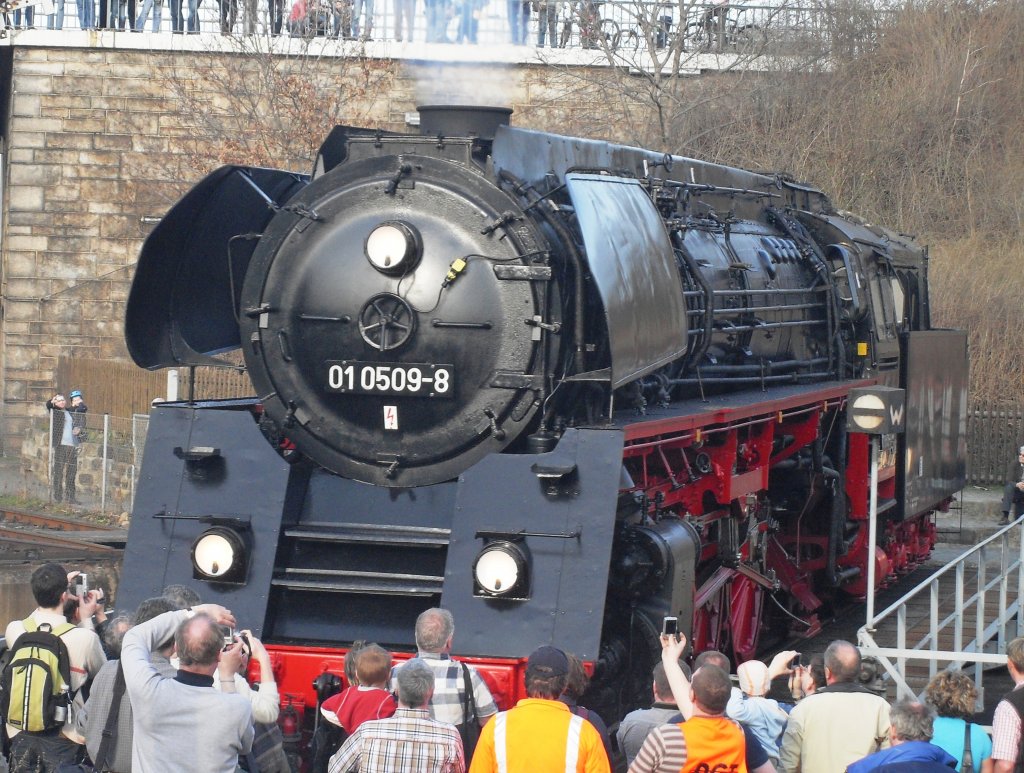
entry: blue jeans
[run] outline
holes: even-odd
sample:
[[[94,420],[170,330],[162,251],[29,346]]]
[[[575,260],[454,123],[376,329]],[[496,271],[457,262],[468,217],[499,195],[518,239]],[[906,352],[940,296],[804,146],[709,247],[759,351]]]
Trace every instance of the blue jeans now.
[[[107,26],[112,29],[125,29],[127,26],[127,10],[128,0],[109,0],[109,21]]]
[[[34,6],[28,6],[24,11],[25,27],[32,27],[34,23]],[[22,27],[22,10],[16,10],[14,14],[14,27]]]
[[[550,39],[550,46],[554,48],[559,46],[559,42],[557,26],[558,22],[559,14],[558,10],[554,3],[544,4],[539,6],[538,15],[538,47],[545,47],[545,37],[547,32]]]
[[[172,24],[172,31],[176,33],[182,33],[184,30],[184,18],[182,12],[182,0],[169,0],[170,6],[170,12]]]
[[[64,15],[64,0],[54,0],[55,13],[49,14],[47,17],[47,29],[63,30]]]
[[[80,29],[91,29],[95,28],[95,8],[93,0],[76,0],[79,25]]]
[[[368,39],[372,34],[374,4],[374,0],[354,0],[352,15],[352,35],[357,38],[361,35]],[[365,25],[361,28],[360,23],[365,8]]]
[[[528,32],[527,32],[530,9],[529,3],[522,0],[507,0],[507,11],[511,37],[511,42],[515,45],[526,45]]]
[[[457,42],[467,42],[472,44],[476,44],[479,25],[479,11],[474,0],[463,0],[458,31]]]
[[[446,31],[448,22],[447,13],[447,3],[443,0],[425,0],[425,10],[427,23],[426,42],[445,43],[449,42]]]
[[[135,28],[138,31],[143,31],[146,19],[151,9],[153,10],[152,32],[159,32],[161,23],[162,9],[161,5],[155,5],[154,0],[144,0],[138,15]]]
[[[268,24],[270,25],[272,34],[277,35],[281,33],[284,15],[284,0],[269,0],[269,15]]]

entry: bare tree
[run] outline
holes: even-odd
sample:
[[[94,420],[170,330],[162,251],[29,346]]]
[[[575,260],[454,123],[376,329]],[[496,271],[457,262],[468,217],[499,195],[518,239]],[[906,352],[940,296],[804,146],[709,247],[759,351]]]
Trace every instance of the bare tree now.
[[[594,50],[595,60],[610,66],[612,73],[561,66],[566,90],[589,103],[612,102],[620,114],[627,116],[620,139],[670,152],[680,152],[706,132],[729,131],[731,122],[708,126],[689,120],[745,82],[752,88],[772,88],[763,75],[782,71],[819,71],[826,67],[831,41],[841,33],[847,47],[863,46],[862,30],[849,22],[838,24],[839,13],[817,5],[789,0],[760,5],[734,4],[716,2],[636,0],[580,1],[571,4],[570,19],[584,49]],[[714,72],[718,77],[696,79],[692,76]],[[570,37],[563,31],[563,42]]]
[[[197,56],[175,64],[171,84],[181,107],[182,122],[190,126],[193,134],[186,136],[184,162],[192,168],[208,168],[214,164],[235,163],[293,169],[309,169],[321,142],[338,123],[368,124],[380,101],[386,99],[395,79],[396,68],[393,62],[367,57],[359,43],[340,43],[320,37],[286,38],[246,36],[221,39],[234,56]]]

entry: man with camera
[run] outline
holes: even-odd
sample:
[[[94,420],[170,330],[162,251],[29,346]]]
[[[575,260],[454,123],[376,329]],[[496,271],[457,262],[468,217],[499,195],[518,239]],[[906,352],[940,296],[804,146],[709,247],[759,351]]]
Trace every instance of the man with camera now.
[[[134,715],[132,769],[149,773],[178,773],[182,768],[182,750],[189,750],[189,768],[206,773],[235,773],[239,756],[251,751],[254,733],[250,701],[235,692],[235,679],[242,657],[243,642],[239,639],[226,646],[221,626],[235,627],[235,619],[229,610],[215,604],[205,604],[190,609],[167,612],[131,629],[124,637],[121,659],[125,682]],[[178,674],[173,678],[165,676],[151,661],[151,653],[173,635],[179,662]],[[213,689],[214,679],[219,679],[220,692]]]
[[[64,717],[61,725],[59,717],[47,717],[58,722],[55,727],[37,731],[24,730],[9,723],[6,728],[11,739],[11,773],[23,771],[56,771],[60,764],[80,762],[85,754],[83,746],[78,742],[68,705],[73,697],[89,679],[96,675],[106,661],[99,637],[91,628],[98,603],[97,594],[80,585],[71,585],[80,573],[68,574],[62,566],[50,563],[37,568],[31,578],[32,593],[38,606],[27,619],[13,621],[6,627],[5,640],[12,651],[16,650],[17,640],[29,631],[49,631],[58,636],[67,651],[70,668],[69,694],[63,704]],[[77,597],[82,624],[68,628],[68,622],[64,615],[64,603],[77,591],[81,592]]]
[[[88,696],[78,695],[73,706],[76,729],[84,739],[96,771],[111,771],[117,773],[132,773],[132,739],[133,717],[131,704],[125,691],[119,660],[108,660],[91,684]],[[170,600],[163,597],[154,597],[142,601],[132,617],[132,625],[141,624],[161,614],[179,608]],[[152,662],[162,674],[173,677],[175,672],[169,660],[173,650],[173,640],[169,640],[152,655]]]
[[[812,773],[843,770],[851,763],[890,745],[889,704],[881,697],[859,683],[861,657],[858,649],[850,642],[836,639],[826,650],[824,659],[827,686],[802,700],[791,711],[780,749],[781,770],[787,773]]]
[[[229,631],[225,637],[225,650],[238,643],[241,643],[241,653],[234,675],[234,691],[251,701],[254,723],[273,723],[277,721],[280,709],[280,698],[269,655],[261,641],[247,629],[237,633]],[[260,682],[258,690],[252,690],[246,677],[252,658],[259,664]],[[215,689],[223,691],[224,679],[218,679],[214,684]]]
[[[68,504],[76,505],[76,483],[78,455],[80,443],[84,440],[85,414],[88,409],[79,390],[72,390],[70,406],[64,395],[59,393],[46,402],[46,406],[52,417],[51,428],[52,480],[54,502],[59,503],[66,499]]]

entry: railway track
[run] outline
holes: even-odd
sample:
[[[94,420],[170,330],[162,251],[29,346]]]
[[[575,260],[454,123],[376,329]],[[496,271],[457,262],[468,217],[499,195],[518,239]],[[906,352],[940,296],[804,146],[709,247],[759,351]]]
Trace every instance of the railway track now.
[[[67,517],[2,508],[0,512],[0,564],[9,564],[40,560],[108,559],[115,560],[119,559],[123,551],[127,535],[126,530]]]

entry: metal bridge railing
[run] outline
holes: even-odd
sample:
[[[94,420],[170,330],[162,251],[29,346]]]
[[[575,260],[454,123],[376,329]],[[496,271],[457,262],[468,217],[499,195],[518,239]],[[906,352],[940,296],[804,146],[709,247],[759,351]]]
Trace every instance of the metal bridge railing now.
[[[639,48],[651,33],[660,49],[678,39],[684,51],[716,53],[773,49],[773,53],[827,43],[837,23],[836,10],[799,0],[754,3],[705,0],[670,2],[663,0],[544,0],[535,4],[530,0],[435,0],[440,9],[439,28],[429,32],[422,3],[417,0],[410,41],[425,42],[431,33],[433,42],[490,45],[512,43],[533,47],[540,44],[540,7],[555,21],[556,34],[545,41],[550,48]],[[394,4],[377,0],[219,0],[39,0],[0,0],[0,23],[5,28],[46,30],[56,42],[61,32],[81,29],[145,31],[155,33],[257,34],[312,38],[335,37],[369,40],[394,40],[397,35]],[[888,15],[879,8],[871,12],[871,26]],[[844,30],[863,27],[841,19]],[[473,18],[471,35],[466,31],[466,18]]]
[[[1024,617],[1020,616],[1021,598],[1024,593],[1024,543],[1020,538],[1023,517],[966,551],[866,623],[857,633],[862,655],[876,657],[896,687],[897,698],[920,696],[929,680],[942,669],[967,670],[973,666],[973,677],[979,691],[978,708],[982,706],[984,694],[983,680],[986,667],[1006,666],[1005,646],[1009,641],[1024,634]]]

